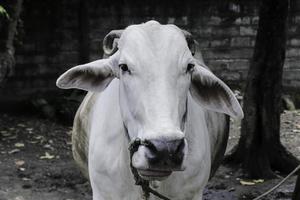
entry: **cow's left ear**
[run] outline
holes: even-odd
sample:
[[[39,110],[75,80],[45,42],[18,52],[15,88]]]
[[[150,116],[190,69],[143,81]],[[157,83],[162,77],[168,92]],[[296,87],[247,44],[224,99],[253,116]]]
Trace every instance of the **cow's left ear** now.
[[[76,66],[70,69],[60,76],[57,80],[56,85],[60,88],[65,89],[69,89],[73,88],[80,89],[88,91],[99,92],[103,91],[117,74],[115,69],[117,64],[113,61],[112,57],[105,59],[101,59],[96,61],[81,65]]]
[[[210,71],[204,67],[200,65],[195,65],[194,70],[192,73],[192,82],[190,90],[193,98],[203,107],[210,110],[227,114],[234,118],[243,118],[243,112],[240,105],[235,96],[228,86],[222,81],[218,78]]]

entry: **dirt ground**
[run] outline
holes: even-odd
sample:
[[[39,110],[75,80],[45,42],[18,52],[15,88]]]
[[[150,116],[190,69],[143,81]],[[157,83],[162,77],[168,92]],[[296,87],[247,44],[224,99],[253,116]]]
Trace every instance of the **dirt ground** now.
[[[32,115],[0,113],[0,200],[39,200],[43,199],[52,200],[91,200],[91,190],[89,184],[81,175],[72,158],[71,150],[70,133],[71,127],[66,126],[43,119],[37,115]],[[264,181],[251,186],[240,185],[243,175],[241,170],[232,169],[222,165],[215,176],[209,183],[205,192],[205,199],[214,200],[225,200],[252,199],[267,190],[281,180],[279,179]],[[292,153],[300,159],[300,110],[296,111],[286,111],[282,116],[282,142]],[[290,199],[295,183],[295,177],[293,177],[282,186],[265,199]],[[228,151],[238,142],[240,125],[239,122],[232,121],[230,138],[228,147]]]

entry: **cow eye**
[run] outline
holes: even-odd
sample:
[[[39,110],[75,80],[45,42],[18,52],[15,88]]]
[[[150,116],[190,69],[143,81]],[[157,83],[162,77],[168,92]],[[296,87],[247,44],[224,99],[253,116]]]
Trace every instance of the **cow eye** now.
[[[125,64],[120,64],[119,66],[121,70],[125,72],[128,71],[129,71],[128,66]]]
[[[195,65],[190,63],[190,64],[187,65],[187,67],[186,72],[190,72],[193,71]]]

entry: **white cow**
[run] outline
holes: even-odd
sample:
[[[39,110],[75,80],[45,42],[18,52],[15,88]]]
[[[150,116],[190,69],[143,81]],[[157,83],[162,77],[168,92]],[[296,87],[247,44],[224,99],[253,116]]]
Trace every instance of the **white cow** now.
[[[190,34],[174,25],[162,25],[155,21],[150,21],[144,24],[128,26],[124,31],[113,31],[107,35],[104,41],[104,51],[113,55],[109,57],[72,68],[63,74],[57,81],[57,86],[64,89],[73,88],[83,89],[89,92],[82,103],[74,120],[73,141],[73,151],[74,157],[84,173],[89,177],[93,192],[93,200],[132,200],[141,199],[142,191],[140,187],[135,185],[134,179],[130,169],[131,160],[128,149],[130,141],[138,138],[143,142],[133,154],[132,159],[132,165],[142,179],[150,181],[150,185],[160,193],[174,200],[201,200],[204,188],[210,176],[218,166],[225,150],[228,137],[228,118],[225,114],[235,118],[243,118],[242,110],[232,91],[206,67],[202,61],[198,60],[192,55],[193,41]],[[113,50],[109,52],[108,46],[113,46]],[[159,199],[151,194],[150,199]]]

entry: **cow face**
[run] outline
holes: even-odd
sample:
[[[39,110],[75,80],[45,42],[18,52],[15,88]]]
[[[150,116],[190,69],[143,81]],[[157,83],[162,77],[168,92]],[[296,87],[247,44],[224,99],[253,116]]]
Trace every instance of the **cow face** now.
[[[220,80],[193,58],[185,36],[179,28],[173,25],[161,25],[156,22],[152,21],[144,24],[130,26],[122,33],[118,43],[118,50],[108,58],[72,68],[58,79],[57,85],[62,88],[77,88],[89,91],[101,92],[110,82],[114,78],[119,78],[120,107],[124,125],[127,130],[130,140],[138,138],[143,142],[132,156],[132,164],[143,178],[149,180],[166,178],[174,171],[184,169],[184,162],[187,155],[188,145],[185,139],[185,130],[187,111],[187,104],[188,92],[204,108],[228,114],[234,117],[242,117],[242,111],[237,101],[229,88]]]

